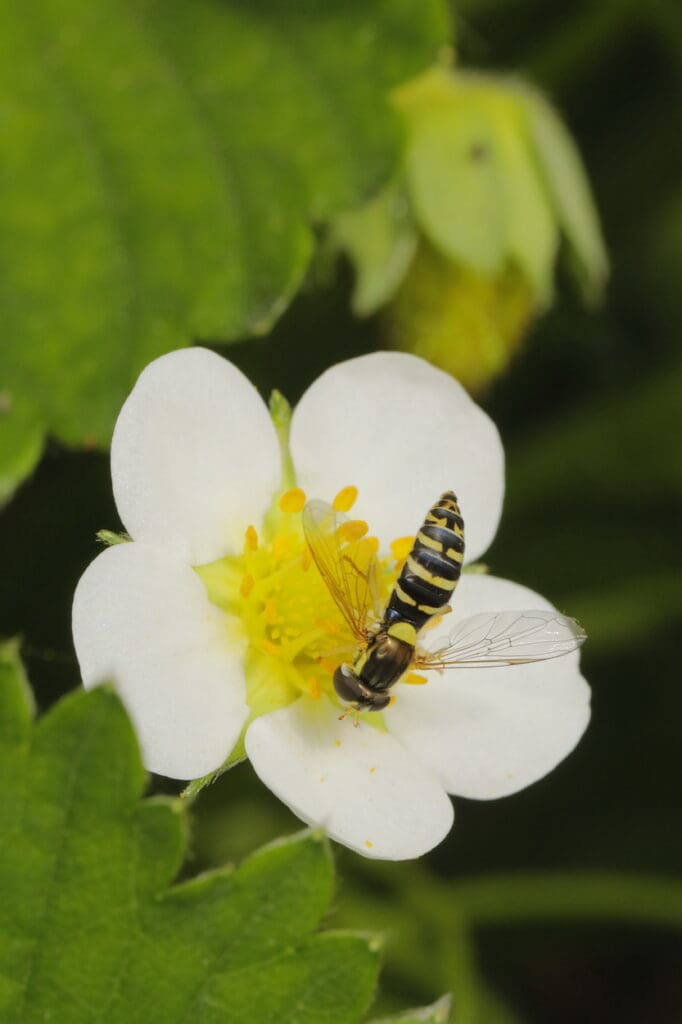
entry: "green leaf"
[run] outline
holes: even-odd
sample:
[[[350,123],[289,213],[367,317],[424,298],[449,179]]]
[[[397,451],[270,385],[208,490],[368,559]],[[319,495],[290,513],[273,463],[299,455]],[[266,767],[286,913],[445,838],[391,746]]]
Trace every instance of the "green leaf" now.
[[[180,868],[186,841],[186,821],[179,800],[139,799],[146,782],[132,728],[117,697],[108,687],[67,697],[33,726],[28,692],[14,648],[0,648],[0,835],[0,1022],[14,1024],[53,1020],[63,1024],[171,1024],[190,1021],[200,1024],[279,1024],[350,1024],[360,1019],[372,995],[377,967],[377,944],[355,933],[316,932],[332,896],[333,870],[325,841],[309,833],[269,846],[249,858],[238,870],[223,869],[168,887]]]
[[[103,445],[108,441],[116,412],[141,368],[155,356],[199,338],[227,340],[268,329],[298,288],[312,252],[312,224],[363,199],[387,180],[398,149],[398,123],[385,102],[388,89],[427,65],[448,36],[443,0],[379,0],[369,6],[360,0],[307,0],[291,5],[278,0],[168,0],[116,1],[47,0],[28,9],[12,3],[0,5],[0,88],[3,98],[0,144],[0,237],[0,300],[3,310],[3,343],[0,352],[0,394],[18,412],[0,419],[0,486],[5,493],[35,464],[45,430],[72,444]]]
[[[34,408],[25,395],[19,395],[3,389],[0,393],[0,509],[11,495],[18,482],[31,474],[41,456],[44,444],[43,426],[36,417]]]
[[[423,1008],[409,1010],[390,1017],[385,1017],[371,1022],[371,1024],[447,1024],[451,1019],[452,1000],[450,996],[446,995],[431,1005]]]

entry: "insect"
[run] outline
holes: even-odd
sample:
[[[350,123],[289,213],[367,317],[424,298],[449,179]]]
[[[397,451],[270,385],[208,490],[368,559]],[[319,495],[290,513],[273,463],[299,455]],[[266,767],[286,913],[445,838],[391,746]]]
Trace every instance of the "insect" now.
[[[464,619],[454,627],[445,644],[432,651],[419,644],[420,634],[429,621],[450,611],[449,602],[460,577],[464,553],[464,523],[455,493],[446,491],[427,513],[386,603],[382,608],[375,553],[367,545],[368,539],[353,534],[354,523],[323,500],[311,500],[305,505],[302,515],[303,528],[314,562],[351,630],[357,646],[352,663],[342,663],[334,672],[333,683],[337,695],[348,705],[348,711],[380,711],[391,702],[391,689],[409,669],[487,668],[535,662],[558,657],[577,649],[587,636],[575,620],[548,610],[483,612]]]

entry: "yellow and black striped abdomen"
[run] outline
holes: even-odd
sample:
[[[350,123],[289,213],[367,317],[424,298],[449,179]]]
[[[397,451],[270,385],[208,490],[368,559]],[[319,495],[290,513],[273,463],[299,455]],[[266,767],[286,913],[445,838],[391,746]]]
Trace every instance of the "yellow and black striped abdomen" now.
[[[405,620],[413,625],[416,631],[422,628],[426,621],[448,603],[460,577],[464,551],[464,524],[454,492],[449,491],[444,493],[428,513],[417,535],[412,549],[402,569],[392,593],[385,613],[385,623],[387,627],[400,620]]]

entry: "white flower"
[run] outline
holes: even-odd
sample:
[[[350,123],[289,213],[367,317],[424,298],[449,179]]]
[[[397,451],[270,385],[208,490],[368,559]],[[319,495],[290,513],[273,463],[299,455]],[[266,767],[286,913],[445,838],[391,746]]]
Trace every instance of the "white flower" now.
[[[349,504],[357,487],[357,514],[369,523],[386,558],[393,539],[413,535],[438,494],[454,488],[464,515],[469,561],[481,556],[497,531],[504,489],[502,448],[495,426],[451,377],[410,355],[377,353],[331,367],[306,391],[291,419],[287,462],[267,407],[240,371],[210,351],[192,347],[159,358],[144,370],[120,413],[112,443],[112,479],[118,512],[133,541],[105,549],[85,571],[74,596],[73,633],[86,688],[113,678],[135,724],[147,768],[175,778],[193,779],[219,769],[240,741],[257,774],[299,817],[364,855],[388,859],[415,858],[440,842],[452,826],[451,793],[484,800],[513,793],[545,775],[574,748],[589,719],[589,690],[578,669],[578,653],[535,665],[427,674],[428,686],[395,686],[396,702],[380,715],[341,721],[331,685],[335,647],[347,642],[341,617],[307,552],[300,526],[301,491],[281,493],[295,484],[309,497]],[[450,631],[453,620],[482,611],[551,607],[543,598],[519,585],[490,576],[464,573],[453,598],[454,613],[438,629]]]

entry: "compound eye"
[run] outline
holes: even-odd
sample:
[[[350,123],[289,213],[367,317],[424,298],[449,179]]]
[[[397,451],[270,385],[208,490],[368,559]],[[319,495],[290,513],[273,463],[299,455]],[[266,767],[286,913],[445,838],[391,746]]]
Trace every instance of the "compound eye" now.
[[[363,696],[358,679],[350,666],[343,664],[335,670],[333,678],[333,685],[338,696],[345,702],[355,702],[362,700]]]

